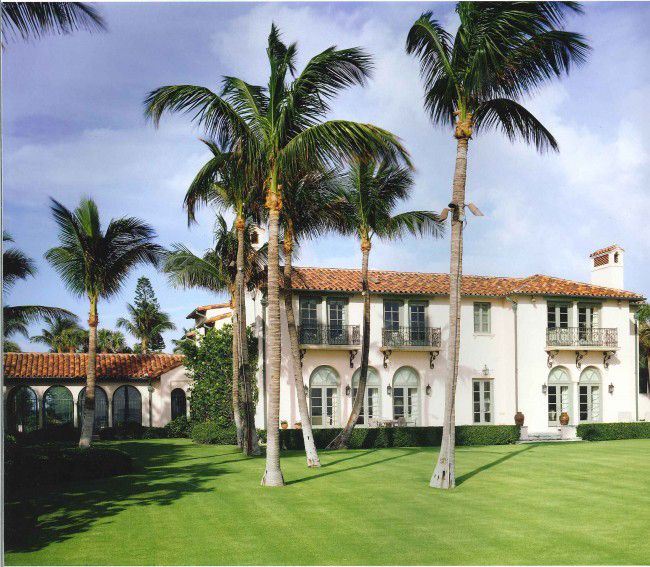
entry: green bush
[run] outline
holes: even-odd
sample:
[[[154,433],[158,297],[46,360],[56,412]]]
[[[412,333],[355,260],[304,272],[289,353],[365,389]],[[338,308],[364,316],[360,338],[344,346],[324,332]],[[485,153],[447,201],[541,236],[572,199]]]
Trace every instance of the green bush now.
[[[193,426],[191,432],[192,439],[195,443],[225,445],[237,443],[236,431],[235,427],[221,427],[218,423],[211,421],[197,423]]]
[[[356,427],[353,431],[349,446],[351,448],[417,447],[440,446],[442,435],[442,427],[397,427],[375,428],[360,428]],[[456,443],[460,446],[499,445],[515,443],[519,438],[519,427],[513,426],[486,425],[476,426],[456,426]],[[281,448],[286,449],[304,449],[302,431],[294,429],[280,430]],[[341,429],[313,429],[314,437],[317,448],[323,449],[340,433]]]
[[[168,438],[168,431],[163,427],[145,427],[142,431],[142,439],[161,439]]]
[[[179,416],[165,425],[164,428],[166,432],[166,436],[170,438],[187,438],[191,436],[192,423],[188,419],[186,416]]]
[[[580,424],[577,428],[577,435],[584,440],[591,441],[599,441],[625,439],[650,438],[650,422],[633,422],[631,423],[598,423]]]
[[[51,425],[44,429],[39,429],[24,433],[15,433],[16,441],[21,444],[33,445],[58,442],[79,442],[80,430],[71,424],[63,425]]]

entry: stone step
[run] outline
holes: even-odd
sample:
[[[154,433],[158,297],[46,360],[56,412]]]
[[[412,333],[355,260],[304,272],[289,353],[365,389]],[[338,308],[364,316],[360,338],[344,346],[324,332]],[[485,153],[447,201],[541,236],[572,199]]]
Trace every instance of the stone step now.
[[[562,442],[581,441],[581,439],[575,435],[576,430],[575,426],[564,426],[555,430],[536,432],[529,432],[527,427],[521,427],[521,436],[518,443]]]

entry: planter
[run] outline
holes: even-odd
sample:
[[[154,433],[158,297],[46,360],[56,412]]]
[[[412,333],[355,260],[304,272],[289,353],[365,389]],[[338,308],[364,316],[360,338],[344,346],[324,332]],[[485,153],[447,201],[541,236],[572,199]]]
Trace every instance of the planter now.
[[[288,427],[288,423],[286,422],[281,422],[281,429],[286,430]]]
[[[514,419],[515,425],[519,426],[517,427],[521,427],[524,425],[525,417],[523,413],[519,411],[515,414]]]
[[[559,419],[561,425],[564,426],[568,425],[570,420],[569,415],[567,412],[562,412]]]
[[[296,422],[294,425],[294,428],[298,430],[300,430],[302,428],[302,424],[300,422]]]

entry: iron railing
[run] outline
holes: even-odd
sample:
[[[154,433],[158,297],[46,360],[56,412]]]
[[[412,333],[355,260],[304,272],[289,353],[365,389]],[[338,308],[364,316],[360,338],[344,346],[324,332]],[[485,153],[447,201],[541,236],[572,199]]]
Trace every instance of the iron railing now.
[[[298,327],[299,343],[305,345],[360,345],[361,339],[360,327],[357,325],[302,325]]]
[[[382,346],[387,347],[407,347],[412,346],[435,347],[440,347],[441,341],[441,329],[436,327],[397,327],[399,328],[388,329],[384,328],[382,335]]]
[[[547,328],[547,346],[564,347],[598,347],[617,348],[617,328],[594,328],[570,327],[568,328]]]

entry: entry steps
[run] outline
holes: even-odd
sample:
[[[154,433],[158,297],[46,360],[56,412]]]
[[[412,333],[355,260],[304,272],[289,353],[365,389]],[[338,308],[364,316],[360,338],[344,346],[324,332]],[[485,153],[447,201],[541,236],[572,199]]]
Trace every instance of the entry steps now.
[[[570,442],[581,441],[582,439],[576,435],[576,426],[560,426],[555,430],[540,432],[528,432],[528,427],[522,427],[518,444],[536,443],[545,442]]]

